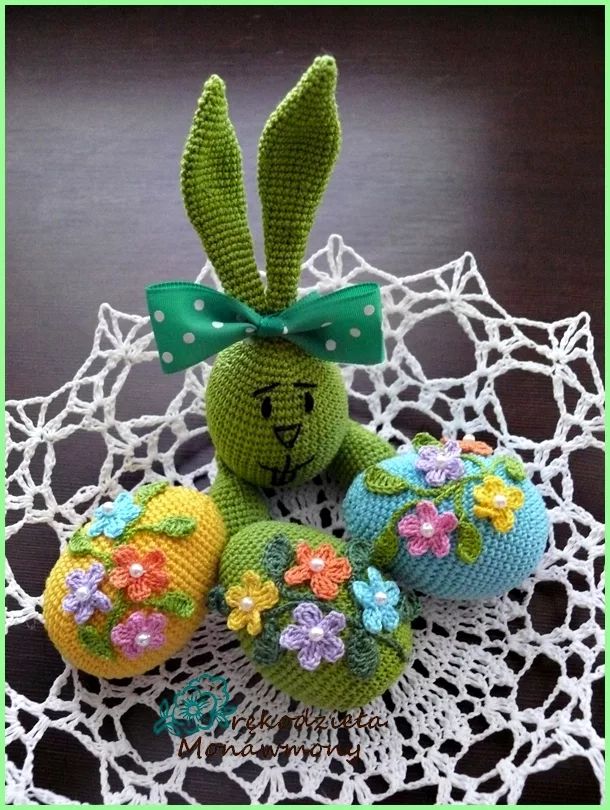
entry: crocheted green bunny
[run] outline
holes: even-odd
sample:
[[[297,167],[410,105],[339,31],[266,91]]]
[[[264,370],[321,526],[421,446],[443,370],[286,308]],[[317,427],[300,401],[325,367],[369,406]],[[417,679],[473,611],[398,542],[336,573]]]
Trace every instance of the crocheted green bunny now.
[[[237,632],[245,650],[265,676],[292,696],[318,706],[340,709],[362,705],[381,693],[400,675],[411,646],[410,622],[414,606],[378,571],[370,544],[346,543],[315,529],[271,520],[259,486],[297,486],[327,469],[346,487],[364,469],[394,455],[392,446],[348,417],[348,396],[337,362],[372,363],[383,360],[380,294],[376,285],[361,284],[324,296],[315,293],[297,301],[298,285],[307,239],[340,146],[340,127],[335,99],[337,69],[332,56],[319,57],[268,119],[259,144],[258,183],[262,205],[266,263],[266,288],[257,269],[247,217],[240,150],[228,112],[224,83],[215,75],[205,83],[182,159],[181,185],[187,211],[227,295],[196,284],[173,282],[148,287],[148,302],[163,370],[169,373],[187,367],[218,351],[205,392],[207,420],[219,471],[210,491],[230,534],[220,565],[220,583],[211,596],[212,605],[227,615],[228,628]]]

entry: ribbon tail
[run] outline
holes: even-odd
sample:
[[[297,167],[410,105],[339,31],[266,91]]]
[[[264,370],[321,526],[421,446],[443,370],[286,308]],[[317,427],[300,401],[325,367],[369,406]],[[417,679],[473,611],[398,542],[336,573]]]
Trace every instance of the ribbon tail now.
[[[382,328],[382,307],[379,285],[372,283],[365,283],[344,288],[329,294],[312,299],[304,298],[280,315],[287,325],[288,331],[285,337],[307,352],[325,360],[342,363],[370,365],[382,362],[385,358],[385,349]]]

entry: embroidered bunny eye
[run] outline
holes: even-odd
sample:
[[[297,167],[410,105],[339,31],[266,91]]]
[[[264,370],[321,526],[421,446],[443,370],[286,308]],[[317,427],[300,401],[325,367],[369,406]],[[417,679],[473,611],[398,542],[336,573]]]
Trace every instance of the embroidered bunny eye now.
[[[265,396],[261,403],[261,414],[265,419],[269,419],[272,413],[272,404],[270,396]]]
[[[304,396],[304,409],[306,413],[311,413],[314,408],[314,398],[311,392],[307,391]]]

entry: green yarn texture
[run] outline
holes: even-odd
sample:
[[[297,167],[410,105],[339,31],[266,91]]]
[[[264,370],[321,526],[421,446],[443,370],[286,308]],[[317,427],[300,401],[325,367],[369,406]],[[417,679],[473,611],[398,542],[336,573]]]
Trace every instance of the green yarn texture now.
[[[260,140],[258,162],[258,183],[262,207],[267,271],[266,292],[257,268],[248,221],[241,152],[229,115],[224,82],[215,74],[205,82],[183,154],[181,169],[181,189],[187,213],[226,291],[262,314],[280,311],[296,300],[300,271],[309,233],[340,148],[340,126],[335,98],[337,71],[335,60],[327,55],[316,59],[298,83],[269,117]]]
[[[298,280],[310,230],[340,148],[341,133],[335,97],[337,70],[335,61],[330,55],[317,58],[295,87],[281,103],[268,120],[260,140],[258,160],[258,185],[262,205],[268,287],[267,292],[267,309],[271,312],[285,308],[296,299]]]
[[[231,538],[223,554],[220,567],[220,595],[230,587],[239,584],[245,572],[250,570],[259,574],[262,580],[275,580],[280,590],[280,600],[277,606],[261,613],[263,628],[261,635],[251,637],[245,629],[237,632],[245,652],[265,678],[292,697],[309,705],[341,711],[366,705],[393,684],[403,672],[411,650],[411,634],[410,623],[405,614],[396,630],[375,635],[366,632],[359,621],[360,609],[351,594],[351,582],[364,576],[369,559],[365,551],[358,561],[359,547],[308,527],[274,521],[253,523]],[[293,556],[282,558],[282,551],[273,548],[275,538],[286,538],[292,551],[300,541],[314,548],[324,544],[331,544],[338,555],[349,558],[353,570],[352,577],[340,586],[337,598],[322,603],[326,610],[338,610],[347,617],[348,625],[341,635],[345,640],[345,655],[333,664],[323,661],[315,671],[302,669],[294,652],[277,649],[277,633],[292,622],[292,604],[313,597],[306,585],[291,587],[282,584],[282,577]],[[219,592],[210,596],[218,609]]]
[[[338,452],[349,426],[347,394],[338,366],[313,358],[291,343],[280,339],[237,343],[219,354],[211,372],[206,392],[206,413],[210,434],[218,456],[238,477],[258,486],[293,486],[308,480],[326,468]]]
[[[234,129],[229,117],[224,82],[214,74],[205,83],[182,158],[181,173],[181,187],[187,213],[226,291],[256,309],[264,308],[264,290],[255,261],[252,239],[247,218],[246,196],[244,188],[241,153]]]

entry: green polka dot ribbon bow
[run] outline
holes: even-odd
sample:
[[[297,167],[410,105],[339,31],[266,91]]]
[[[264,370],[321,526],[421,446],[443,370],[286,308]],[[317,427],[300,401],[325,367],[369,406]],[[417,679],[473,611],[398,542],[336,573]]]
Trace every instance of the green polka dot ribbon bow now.
[[[278,313],[262,315],[234,297],[196,283],[176,281],[150,285],[145,292],[163,372],[170,373],[185,369],[200,362],[234,343],[247,338],[283,338],[292,342],[308,353],[324,360],[346,363],[370,365],[384,361],[384,347],[381,323],[381,299],[379,287],[374,283],[364,283],[346,287],[325,295],[313,292]]]

